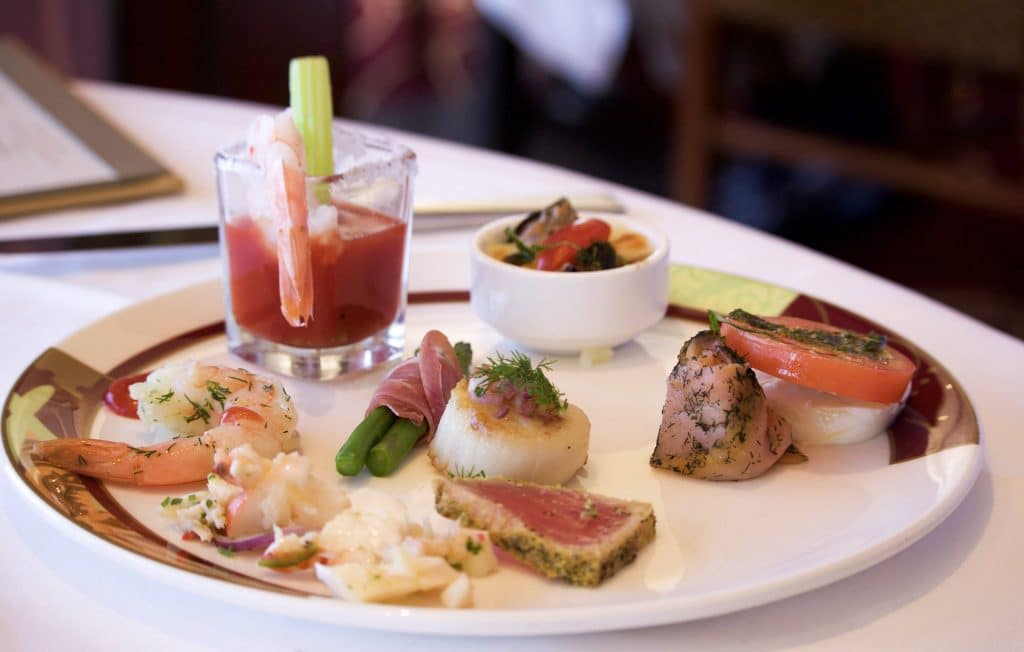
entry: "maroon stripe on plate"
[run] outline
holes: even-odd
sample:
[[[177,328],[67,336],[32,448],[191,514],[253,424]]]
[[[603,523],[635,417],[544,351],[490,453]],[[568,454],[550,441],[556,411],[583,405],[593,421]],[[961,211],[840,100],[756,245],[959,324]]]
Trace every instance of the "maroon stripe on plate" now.
[[[666,308],[666,317],[699,322],[707,325],[708,317],[708,311],[681,305],[671,304]]]
[[[139,352],[118,364],[107,373],[112,380],[142,370],[148,370],[154,361],[187,346],[194,344],[202,340],[222,334],[226,324],[221,320],[171,337]]]
[[[428,303],[451,302],[468,302],[470,298],[469,292],[462,290],[450,290],[446,291],[439,291],[410,293],[407,299],[407,303],[413,304]]]

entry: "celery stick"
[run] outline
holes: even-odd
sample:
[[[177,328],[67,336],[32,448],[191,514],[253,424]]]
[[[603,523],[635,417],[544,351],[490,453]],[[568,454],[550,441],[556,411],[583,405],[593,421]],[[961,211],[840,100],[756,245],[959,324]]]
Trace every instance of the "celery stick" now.
[[[293,113],[293,119],[304,140],[306,157],[307,173],[311,176],[327,176],[334,172],[332,128],[333,113],[329,70],[327,60],[321,56],[296,58],[291,60],[289,70],[290,105]]]

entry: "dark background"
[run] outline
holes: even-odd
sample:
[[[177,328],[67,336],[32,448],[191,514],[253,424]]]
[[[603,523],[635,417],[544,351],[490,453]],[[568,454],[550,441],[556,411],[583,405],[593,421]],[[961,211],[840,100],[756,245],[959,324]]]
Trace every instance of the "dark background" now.
[[[319,53],[330,59],[336,113],[550,162],[702,207],[809,246],[920,291],[1017,336],[1024,337],[1024,185],[1024,11],[1011,2],[892,1],[875,17],[867,9],[878,3],[728,0],[631,0],[633,27],[627,51],[610,87],[599,92],[576,87],[523,52],[469,0],[235,0],[156,2],[121,0],[18,2],[0,0],[0,32],[16,34],[67,75],[286,105],[286,64],[292,56]]]

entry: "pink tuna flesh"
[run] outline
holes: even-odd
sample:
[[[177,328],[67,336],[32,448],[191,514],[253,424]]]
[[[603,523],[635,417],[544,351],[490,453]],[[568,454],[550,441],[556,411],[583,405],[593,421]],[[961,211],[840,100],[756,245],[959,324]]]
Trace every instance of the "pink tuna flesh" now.
[[[603,498],[572,490],[496,481],[465,483],[465,487],[480,497],[497,504],[514,515],[528,528],[539,535],[557,543],[582,546],[601,543],[623,526],[629,518],[629,514],[614,503]]]

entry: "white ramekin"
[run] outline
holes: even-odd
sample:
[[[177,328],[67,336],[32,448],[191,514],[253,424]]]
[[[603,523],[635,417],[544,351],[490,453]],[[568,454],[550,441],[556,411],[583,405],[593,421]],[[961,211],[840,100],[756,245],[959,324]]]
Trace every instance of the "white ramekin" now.
[[[616,346],[625,343],[660,320],[666,312],[668,292],[669,243],[665,234],[643,223],[616,216],[587,214],[583,219],[595,217],[607,222],[614,228],[627,228],[646,237],[654,249],[645,260],[609,270],[585,272],[549,272],[520,267],[494,259],[485,252],[485,245],[505,240],[505,228],[513,228],[523,217],[515,216],[490,222],[477,231],[472,241],[470,275],[471,306],[477,316],[513,342],[535,351],[560,354],[577,353],[585,349]]]

